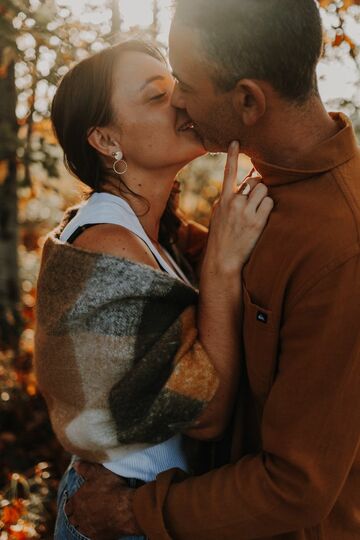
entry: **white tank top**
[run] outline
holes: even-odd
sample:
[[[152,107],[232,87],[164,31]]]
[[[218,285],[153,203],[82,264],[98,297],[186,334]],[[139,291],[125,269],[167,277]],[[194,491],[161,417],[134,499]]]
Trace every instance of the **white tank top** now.
[[[106,193],[94,193],[80,208],[76,215],[63,230],[60,236],[61,241],[65,242],[82,226],[92,224],[112,224],[119,225],[129,230],[142,239],[154,256],[161,268],[172,276],[189,284],[188,280],[182,271],[167,251],[164,251],[174,267],[172,268],[157,250],[145,232],[138,218],[128,203],[120,197]],[[126,457],[103,463],[104,466],[116,474],[128,478],[134,478],[148,482],[154,480],[159,473],[174,467],[187,471],[188,467],[186,457],[182,447],[182,438],[180,434],[160,444],[126,455]]]

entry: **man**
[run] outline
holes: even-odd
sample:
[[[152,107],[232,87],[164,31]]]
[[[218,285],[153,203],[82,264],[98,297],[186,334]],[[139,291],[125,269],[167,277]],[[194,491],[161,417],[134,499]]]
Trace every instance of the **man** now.
[[[118,538],[125,533],[143,534],[152,539],[203,540],[239,539],[296,540],[354,540],[360,538],[360,332],[360,154],[351,125],[343,115],[327,115],[317,91],[316,68],[322,49],[322,34],[319,10],[312,0],[178,0],[170,41],[170,60],[178,83],[173,100],[175,106],[186,111],[210,151],[226,150],[231,140],[239,140],[243,152],[250,156],[276,204],[268,225],[251,258],[244,275],[245,300],[243,334],[245,368],[233,424],[230,464],[201,476],[185,479],[174,470],[163,473],[153,482],[133,491],[120,485],[122,481],[97,466],[83,465],[78,470],[88,480],[68,507],[72,522],[94,539]],[[82,514],[82,503],[90,507],[92,513]]]

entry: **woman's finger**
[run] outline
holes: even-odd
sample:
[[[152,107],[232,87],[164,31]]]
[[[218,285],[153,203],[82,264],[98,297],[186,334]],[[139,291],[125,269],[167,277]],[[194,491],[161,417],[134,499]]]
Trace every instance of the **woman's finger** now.
[[[255,213],[263,200],[267,195],[268,193],[268,189],[264,184],[260,183],[258,183],[251,192],[248,198],[248,209],[253,211]]]
[[[238,141],[233,141],[229,148],[225,170],[224,179],[221,198],[230,198],[234,193],[236,189],[238,168],[238,164],[239,150],[240,150]]]
[[[250,186],[251,190],[251,191],[261,182],[261,178],[259,177],[249,177],[251,178],[246,178],[238,187],[236,191],[239,195],[240,194],[242,193],[242,189],[246,184]]]
[[[265,226],[266,223],[274,207],[274,200],[269,197],[265,197],[260,204],[257,213],[259,219],[260,219],[264,226]]]

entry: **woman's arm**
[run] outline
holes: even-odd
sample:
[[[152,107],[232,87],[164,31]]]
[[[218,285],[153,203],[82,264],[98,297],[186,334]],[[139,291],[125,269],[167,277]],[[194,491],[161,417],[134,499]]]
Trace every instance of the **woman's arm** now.
[[[222,197],[214,212],[201,277],[200,298],[197,333],[195,326],[196,321],[191,322],[191,328],[186,328],[189,334],[186,347],[177,354],[176,362],[187,355],[188,359],[181,370],[190,369],[193,379],[197,374],[192,358],[200,358],[197,347],[201,347],[210,359],[218,375],[219,385],[215,396],[192,428],[185,432],[190,436],[200,439],[209,439],[219,437],[227,423],[238,382],[241,324],[241,276],[242,268],[264,227],[272,206],[272,201],[266,197],[267,191],[264,185],[256,185],[249,198],[235,193],[238,152],[236,148],[229,156]],[[74,243],[76,247],[117,256],[153,267],[159,268],[152,254],[145,244],[127,229],[114,225],[99,225],[86,230]]]
[[[213,214],[205,257],[202,265],[198,319],[199,339],[217,370],[220,381],[216,395],[199,419],[196,427],[188,431],[187,435],[201,439],[217,438],[224,430],[230,415],[238,384],[240,369],[242,314],[242,270],[265,226],[273,206],[273,201],[267,195],[267,188],[262,184],[256,184],[249,196],[241,195],[236,186],[239,147],[237,143],[230,147],[224,180],[223,192]],[[251,188],[253,181],[248,181]]]

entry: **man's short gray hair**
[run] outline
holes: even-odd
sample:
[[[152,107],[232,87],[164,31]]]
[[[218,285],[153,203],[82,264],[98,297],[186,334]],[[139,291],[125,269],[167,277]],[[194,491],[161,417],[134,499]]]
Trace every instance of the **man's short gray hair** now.
[[[175,21],[195,29],[199,31],[205,55],[214,81],[220,90],[226,91],[232,89],[240,79],[247,78],[268,81],[283,97],[292,101],[303,102],[311,95],[317,92],[316,67],[322,52],[323,37],[320,13],[315,0],[176,0]]]

